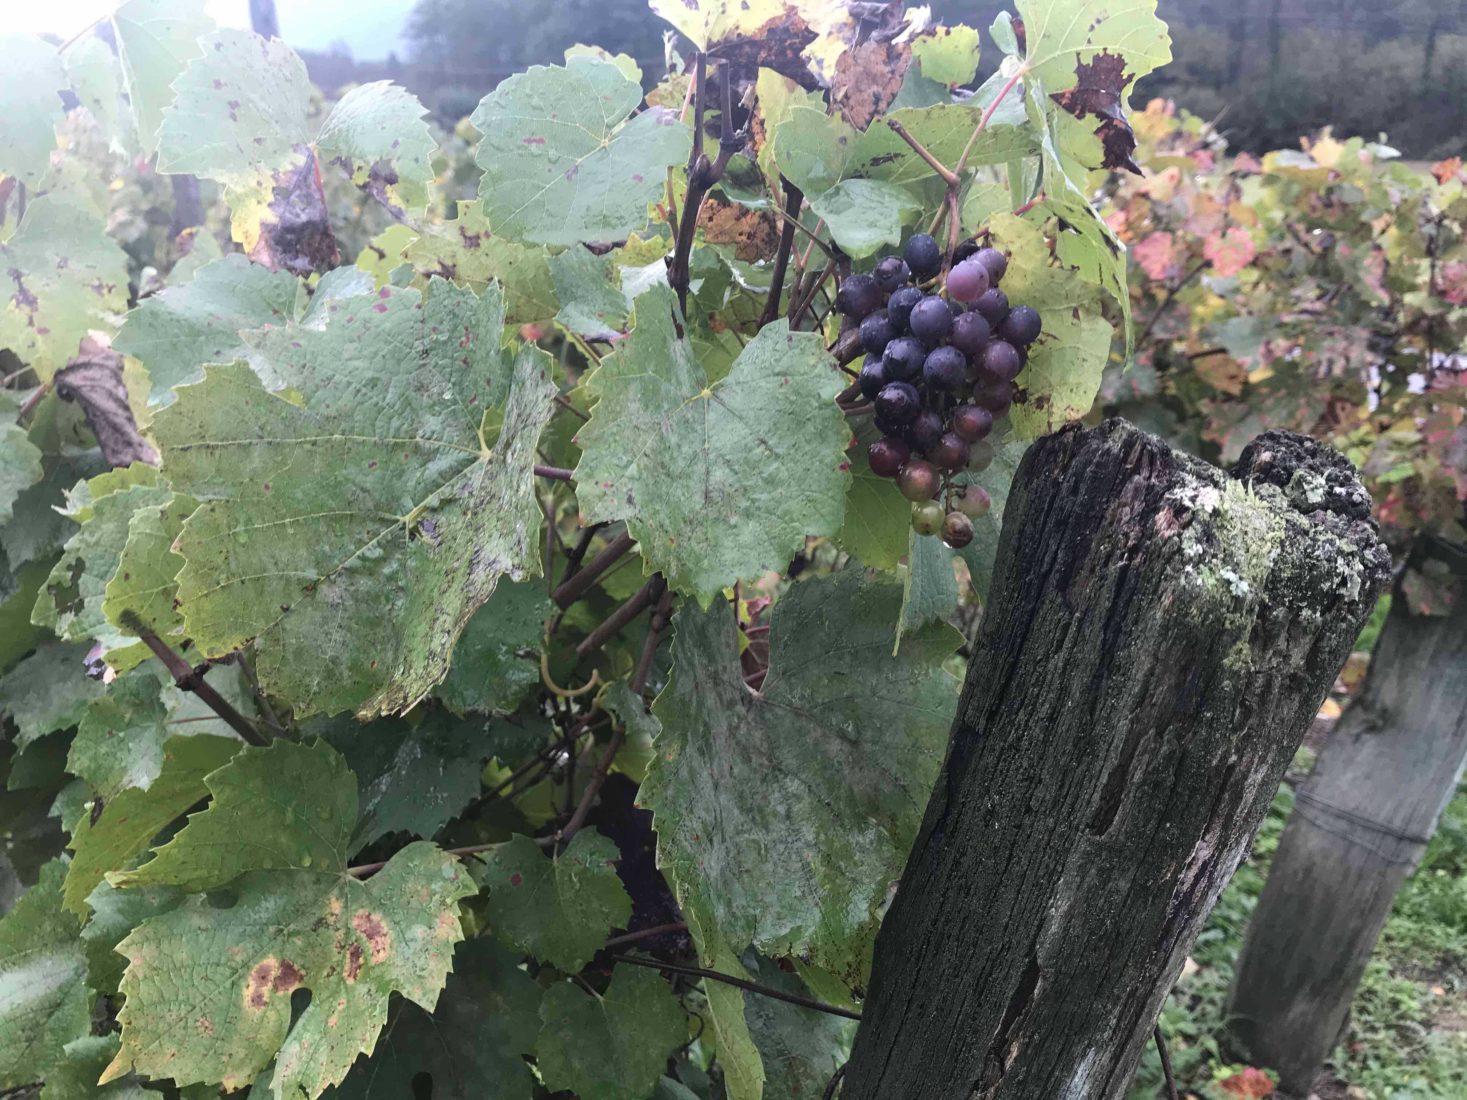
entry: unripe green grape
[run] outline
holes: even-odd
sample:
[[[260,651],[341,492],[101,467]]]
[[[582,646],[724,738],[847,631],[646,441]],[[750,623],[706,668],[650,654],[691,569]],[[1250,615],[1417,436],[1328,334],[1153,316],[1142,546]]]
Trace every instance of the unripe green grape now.
[[[913,504],[911,522],[914,530],[919,534],[928,536],[937,534],[944,528],[945,514],[940,504],[933,500]]]

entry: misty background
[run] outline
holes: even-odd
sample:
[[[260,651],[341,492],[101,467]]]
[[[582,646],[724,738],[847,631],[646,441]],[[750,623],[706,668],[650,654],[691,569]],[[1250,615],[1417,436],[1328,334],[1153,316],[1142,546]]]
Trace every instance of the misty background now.
[[[1467,0],[1159,0],[1159,13],[1172,28],[1175,61],[1138,87],[1138,101],[1162,95],[1218,124],[1235,147],[1256,152],[1297,145],[1300,136],[1333,124],[1337,136],[1386,137],[1409,158],[1434,159],[1467,153]],[[664,73],[663,25],[641,0],[273,0],[208,0],[208,11],[225,25],[250,26],[251,9],[274,7],[281,37],[304,55],[314,80],[329,92],[359,81],[390,78],[413,90],[447,125],[467,114],[500,80],[533,64],[561,62],[565,47],[581,41],[635,57],[651,84]],[[52,0],[48,5],[19,7],[0,18],[7,28],[50,31],[64,38],[111,8],[113,0]],[[939,19],[985,28],[1013,0],[931,0]],[[1000,60],[985,32],[982,79]]]

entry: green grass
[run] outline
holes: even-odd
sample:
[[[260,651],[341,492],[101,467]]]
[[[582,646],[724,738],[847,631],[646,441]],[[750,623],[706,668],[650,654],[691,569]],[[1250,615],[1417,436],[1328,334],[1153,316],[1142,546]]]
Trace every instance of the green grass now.
[[[1354,1002],[1347,1036],[1333,1054],[1335,1070],[1359,1100],[1454,1100],[1467,1099],[1467,790],[1465,786],[1447,811],[1421,865],[1403,887]],[[1221,1045],[1225,998],[1243,938],[1293,801],[1292,789],[1285,785],[1275,798],[1251,855],[1225,890],[1192,951],[1193,962],[1166,1002],[1161,1018],[1181,1090],[1207,1100],[1237,1100],[1220,1083],[1243,1067],[1227,1063]],[[1153,1100],[1161,1094],[1162,1078],[1157,1054],[1149,1047],[1127,1100]],[[1306,773],[1313,760],[1302,750],[1294,772]]]

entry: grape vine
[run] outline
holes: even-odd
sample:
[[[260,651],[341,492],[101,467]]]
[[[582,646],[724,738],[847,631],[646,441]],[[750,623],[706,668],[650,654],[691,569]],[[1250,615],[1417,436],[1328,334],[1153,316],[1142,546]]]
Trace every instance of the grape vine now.
[[[119,1094],[395,1097],[415,1095],[616,1100],[820,1097],[842,1063],[869,971],[872,940],[939,767],[957,697],[955,612],[982,601],[1010,477],[1028,441],[1090,411],[1108,357],[1130,339],[1123,252],[1090,197],[1130,131],[1118,107],[1098,131],[1073,92],[1102,56],[1121,88],[1168,60],[1168,35],[1148,2],[1118,12],[1100,0],[1022,0],[990,29],[1001,74],[973,89],[982,34],[894,6],[786,0],[650,0],[671,31],[664,72],[588,45],[503,80],[465,120],[432,120],[412,93],[385,81],[318,93],[288,44],[212,23],[200,0],[128,0],[69,43],[0,34],[0,263],[8,278],[0,339],[0,1091],[40,1088],[47,1100]]]

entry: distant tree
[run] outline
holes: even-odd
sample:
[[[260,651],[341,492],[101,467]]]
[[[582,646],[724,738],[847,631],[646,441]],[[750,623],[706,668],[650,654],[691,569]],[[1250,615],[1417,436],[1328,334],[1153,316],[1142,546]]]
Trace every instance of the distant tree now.
[[[512,73],[534,64],[561,62],[566,47],[582,42],[629,54],[654,72],[662,54],[661,25],[648,11],[644,0],[417,0],[406,28],[413,62],[426,69],[436,69],[441,82],[489,88]]]

